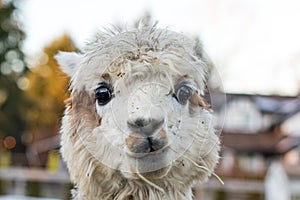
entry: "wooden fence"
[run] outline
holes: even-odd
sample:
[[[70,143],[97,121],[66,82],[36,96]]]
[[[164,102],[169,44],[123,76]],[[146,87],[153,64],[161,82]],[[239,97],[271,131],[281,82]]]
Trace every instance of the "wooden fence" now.
[[[261,194],[263,200],[274,200],[274,195],[277,200],[283,200],[300,199],[300,180],[298,179],[292,180],[286,179],[285,175],[280,172],[281,168],[275,165],[270,167],[270,169],[265,181],[251,180],[245,180],[227,179],[223,180],[225,184],[223,186],[217,179],[212,179],[203,185],[197,187],[197,199],[217,199],[212,193],[216,191],[221,191],[228,194],[239,194],[254,193]],[[14,182],[13,187],[9,188],[8,194],[27,195],[28,193],[28,183],[33,182],[58,185],[57,190],[63,190],[63,193],[67,193],[70,186],[70,180],[66,171],[51,171],[43,169],[26,168],[16,167],[11,167],[0,169],[0,179],[2,184]],[[211,194],[210,198],[203,198],[203,192],[211,191]],[[61,195],[59,199],[67,199],[66,195]],[[220,199],[234,199],[227,196],[227,198],[217,198]],[[62,185],[69,185],[69,187],[62,188]],[[245,199],[242,197],[238,197],[237,199]]]

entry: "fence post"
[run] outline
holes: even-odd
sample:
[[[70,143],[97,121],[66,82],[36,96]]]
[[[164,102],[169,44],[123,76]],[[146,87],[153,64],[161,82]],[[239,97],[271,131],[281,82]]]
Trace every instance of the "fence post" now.
[[[289,181],[285,171],[282,165],[279,161],[276,161],[272,162],[269,168],[266,176],[265,185],[265,200],[290,200],[290,193],[288,185],[289,185]]]
[[[1,151],[0,154],[0,168],[6,168],[10,167],[11,161],[11,152],[6,150],[5,151]]]

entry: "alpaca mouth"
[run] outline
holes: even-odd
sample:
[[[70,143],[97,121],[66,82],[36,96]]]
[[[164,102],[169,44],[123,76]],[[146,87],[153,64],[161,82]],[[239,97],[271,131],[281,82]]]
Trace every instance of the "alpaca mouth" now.
[[[166,155],[167,148],[166,150],[167,146],[164,146],[163,148],[156,150],[153,149],[153,147],[150,147],[149,152],[139,153],[134,152],[130,151],[128,151],[126,152],[128,156],[133,158],[140,159],[150,157],[148,158],[152,157],[156,157],[158,158],[164,156],[165,153]]]
[[[132,132],[129,136],[125,138],[125,143],[127,151],[127,154],[131,157],[137,158],[141,158],[149,156],[156,156],[163,155],[168,145],[167,132],[163,129],[161,129],[151,134],[145,134],[138,132]]]

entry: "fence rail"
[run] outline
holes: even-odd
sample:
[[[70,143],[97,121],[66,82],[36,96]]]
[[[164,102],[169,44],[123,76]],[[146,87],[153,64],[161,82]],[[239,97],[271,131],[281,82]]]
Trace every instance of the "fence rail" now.
[[[51,171],[43,169],[31,168],[13,167],[8,168],[4,168],[0,169],[0,180],[5,181],[11,181],[15,183],[13,191],[11,194],[26,195],[26,184],[31,181],[33,181],[47,184],[50,183],[61,185],[70,183],[70,178],[66,171]],[[223,180],[225,184],[223,185],[217,180],[213,178],[204,184],[199,186],[200,190],[217,191],[223,191],[227,193],[258,193],[263,195],[267,193],[268,187],[266,187],[266,180],[248,180],[226,179]],[[287,185],[288,191],[291,197],[294,196],[298,198],[300,195],[300,180],[296,179],[297,180],[288,180]]]
[[[3,180],[24,181],[32,181],[56,183],[70,183],[69,174],[68,176],[67,172],[61,171],[54,172],[45,170],[43,169],[27,168],[17,167],[11,167],[4,169],[0,169],[0,179]]]

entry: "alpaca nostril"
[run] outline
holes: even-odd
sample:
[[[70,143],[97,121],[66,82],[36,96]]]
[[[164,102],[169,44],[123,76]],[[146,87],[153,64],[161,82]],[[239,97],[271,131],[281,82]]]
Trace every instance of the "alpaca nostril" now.
[[[149,118],[137,118],[133,120],[128,120],[127,123],[130,128],[135,129],[146,130],[150,131],[150,130],[154,131],[155,130],[159,127],[163,125],[164,121],[164,119],[160,120]]]
[[[137,118],[134,122],[135,125],[139,127],[144,127],[151,123],[151,120],[149,119],[141,118]]]
[[[133,120],[128,120],[127,122],[128,126],[132,129],[138,129],[148,126],[150,123],[151,125],[151,119],[142,118],[138,118]]]

